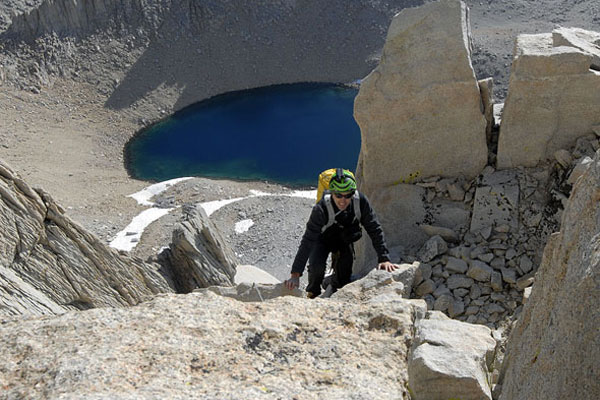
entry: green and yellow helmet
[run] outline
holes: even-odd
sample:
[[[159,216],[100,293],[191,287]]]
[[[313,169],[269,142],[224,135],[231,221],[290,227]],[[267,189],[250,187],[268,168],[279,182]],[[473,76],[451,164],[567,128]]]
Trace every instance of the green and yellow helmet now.
[[[329,188],[330,192],[335,193],[342,193],[354,191],[357,189],[355,177],[351,171],[340,168],[336,168],[336,173],[331,179],[329,183]]]

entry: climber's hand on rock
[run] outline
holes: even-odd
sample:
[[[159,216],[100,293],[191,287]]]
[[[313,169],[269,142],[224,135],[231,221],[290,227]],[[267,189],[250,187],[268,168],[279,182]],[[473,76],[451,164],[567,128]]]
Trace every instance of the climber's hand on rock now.
[[[285,281],[284,282],[285,287],[290,290],[292,290],[295,288],[299,287],[299,279],[300,275],[296,273],[292,273],[289,279]]]
[[[377,264],[379,265],[378,266],[378,269],[387,271],[388,272],[392,272],[399,268],[398,265],[392,263],[388,261]]]

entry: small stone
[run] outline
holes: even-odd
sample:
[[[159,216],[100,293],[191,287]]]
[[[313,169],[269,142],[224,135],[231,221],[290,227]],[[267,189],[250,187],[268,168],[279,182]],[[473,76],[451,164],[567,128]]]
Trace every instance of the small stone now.
[[[474,299],[476,300],[472,300],[471,304],[473,304],[473,305],[481,307],[482,306],[485,304],[485,301],[481,299]]]
[[[467,323],[474,324],[477,322],[478,317],[475,315],[469,315],[469,316],[466,321]]]
[[[465,315],[471,316],[477,314],[479,311],[480,307],[476,306],[468,306],[465,311]]]
[[[477,256],[478,259],[485,262],[489,264],[494,258],[494,254],[492,253],[485,253]]]
[[[470,292],[468,289],[464,288],[458,288],[452,291],[453,295],[458,298],[461,298],[465,296]]]
[[[436,191],[436,192],[441,193],[446,192],[449,181],[448,179],[444,179],[436,182],[435,183],[434,187]]]
[[[465,196],[465,192],[458,184],[454,183],[447,185],[447,189],[450,199],[454,201],[463,201]]]
[[[516,271],[512,269],[506,268],[501,268],[502,277],[503,281],[509,284],[516,284],[517,280]]]
[[[476,260],[472,260],[471,265],[466,275],[469,277],[481,282],[485,282],[490,280],[493,270],[490,266],[485,263],[481,261]]]
[[[425,262],[429,262],[439,255],[444,254],[448,249],[447,244],[441,236],[437,235],[430,238],[423,246],[419,251],[417,255],[419,259]]]
[[[505,257],[507,260],[511,260],[512,259],[518,254],[514,248],[509,248],[511,249],[508,249],[505,255]]]
[[[490,299],[493,301],[500,302],[505,302],[506,300],[506,296],[503,294],[499,292],[495,292],[490,295]]]
[[[491,267],[497,270],[500,270],[505,267],[505,261],[503,257],[495,257],[490,264]]]
[[[480,285],[474,284],[470,287],[470,290],[469,297],[474,300],[479,298],[481,295],[481,290],[479,286]]]
[[[470,258],[470,254],[471,250],[469,247],[463,246],[457,246],[453,248],[450,248],[447,252],[448,255],[455,258],[462,259],[466,259]]]
[[[464,313],[465,309],[464,304],[462,301],[456,300],[452,302],[451,302],[448,308],[448,313],[451,318],[454,318]]]
[[[474,233],[470,232],[466,232],[463,238],[464,242],[470,245],[477,243],[477,237]]]
[[[483,296],[491,295],[492,291],[491,287],[486,285],[487,286],[480,286],[481,288],[481,292]]]
[[[493,227],[489,226],[485,228],[484,228],[479,231],[479,233],[484,240],[485,240],[489,239],[492,233],[492,228]]]
[[[454,300],[454,298],[449,294],[444,294],[435,300],[434,304],[433,309],[439,311],[444,311],[448,310],[448,309]]]
[[[487,247],[491,250],[501,250],[506,251],[508,248],[508,246],[500,241],[496,242],[490,243],[491,244]]]
[[[487,249],[481,246],[480,246],[473,248],[470,253],[470,258],[472,259],[476,259],[478,256],[487,252]]]
[[[420,271],[422,276],[424,280],[430,279],[432,274],[432,268],[430,264],[424,263],[420,263],[419,267],[419,271]]]
[[[503,288],[502,283],[502,274],[496,271],[491,272],[491,286],[494,291],[502,291]]]
[[[420,297],[423,297],[428,294],[433,293],[436,287],[435,283],[430,279],[426,279],[425,281],[418,286],[415,290],[416,295]]]
[[[485,309],[488,314],[498,313],[502,313],[506,310],[503,307],[496,303],[489,303],[485,308]]]
[[[443,269],[441,265],[436,265],[432,270],[432,276],[436,278],[440,278],[444,277],[444,273]]]
[[[431,278],[432,273],[432,269],[430,265],[426,263],[419,263],[419,266],[416,271],[413,283],[414,287],[419,285],[424,281]]]
[[[556,160],[564,169],[568,169],[573,161],[570,152],[566,150],[562,149],[555,151],[554,156]]]
[[[447,283],[448,288],[452,290],[459,288],[470,288],[474,283],[473,279],[461,274],[454,274],[449,277],[446,283]]]
[[[446,270],[451,271],[449,272],[464,274],[468,269],[468,264],[464,260],[453,257],[448,257],[448,260],[446,266]]]
[[[420,226],[423,231],[428,235],[432,237],[437,235],[442,237],[446,242],[455,243],[459,243],[460,241],[458,234],[451,229],[443,227],[436,226],[425,224],[421,224]]]
[[[525,274],[526,274],[531,271],[533,267],[533,263],[529,258],[527,255],[523,255],[520,259],[519,265],[521,270]]]
[[[495,231],[499,233],[506,233],[510,232],[510,226],[507,224],[503,224],[496,226]]]
[[[438,298],[443,295],[450,295],[451,293],[447,286],[443,285],[438,286],[434,292],[433,291],[433,296],[436,298]]]
[[[532,276],[524,276],[519,279],[516,282],[518,289],[523,290],[528,287],[532,285],[534,282],[534,277]]]
[[[530,296],[532,291],[532,287],[526,287],[523,292],[522,301],[523,304],[525,304],[528,300]]]

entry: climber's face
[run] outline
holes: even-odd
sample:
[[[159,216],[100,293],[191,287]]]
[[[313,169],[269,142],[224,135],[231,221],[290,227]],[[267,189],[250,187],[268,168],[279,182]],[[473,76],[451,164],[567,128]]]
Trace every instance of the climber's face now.
[[[338,193],[333,193],[332,197],[334,201],[334,202],[339,210],[344,211],[349,205],[354,194],[353,190],[352,192]]]

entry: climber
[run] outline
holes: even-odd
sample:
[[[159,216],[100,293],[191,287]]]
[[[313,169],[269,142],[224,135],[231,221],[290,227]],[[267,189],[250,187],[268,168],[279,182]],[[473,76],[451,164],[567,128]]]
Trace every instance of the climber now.
[[[354,259],[354,242],[360,239],[363,226],[370,237],[378,256],[378,268],[390,272],[396,270],[398,266],[390,262],[389,255],[382,229],[372,208],[366,196],[358,192],[354,175],[349,171],[338,168],[329,183],[329,192],[313,208],[298,250],[292,266],[290,278],[283,283],[289,290],[299,286],[299,278],[303,273],[307,260],[309,260],[308,273],[307,298],[314,298],[320,295],[325,272],[328,255],[332,253],[332,265],[334,272],[331,279],[332,290],[337,290],[351,281],[352,267]]]

